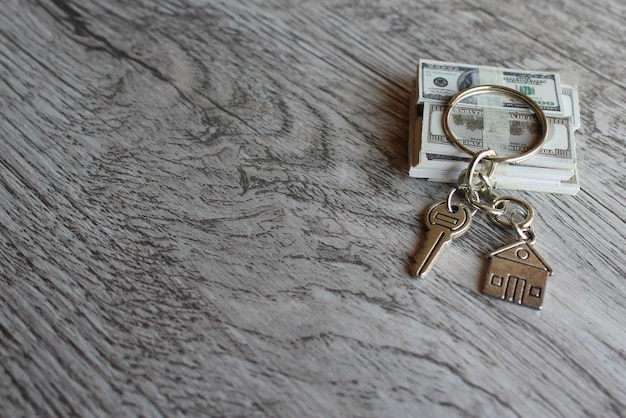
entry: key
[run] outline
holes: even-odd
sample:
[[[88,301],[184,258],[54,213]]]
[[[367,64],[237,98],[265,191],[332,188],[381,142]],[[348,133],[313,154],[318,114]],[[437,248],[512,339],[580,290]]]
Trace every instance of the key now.
[[[415,258],[415,262],[411,267],[411,273],[419,277],[423,277],[429,272],[442,250],[448,246],[453,238],[466,232],[470,225],[472,215],[470,209],[466,206],[460,203],[456,205],[456,212],[448,212],[447,207],[446,201],[433,205],[429,210],[425,220],[428,229],[425,243],[423,248]]]

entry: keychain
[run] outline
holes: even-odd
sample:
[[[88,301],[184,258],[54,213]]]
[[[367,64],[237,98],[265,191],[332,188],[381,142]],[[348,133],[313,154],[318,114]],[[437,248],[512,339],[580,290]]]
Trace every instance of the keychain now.
[[[443,115],[443,128],[446,135],[453,143],[473,157],[467,168],[460,173],[456,187],[449,192],[447,200],[432,205],[426,215],[425,222],[428,229],[425,243],[411,267],[411,273],[422,278],[430,271],[439,255],[453,240],[468,230],[473,216],[478,212],[486,213],[498,226],[512,229],[516,237],[516,241],[490,253],[487,272],[482,289],[484,294],[536,309],[541,309],[543,301],[547,279],[553,272],[534,247],[535,235],[533,228],[534,212],[529,203],[518,197],[506,195],[497,195],[493,190],[491,179],[498,163],[517,163],[527,160],[540,152],[548,133],[546,116],[538,104],[526,95],[508,87],[496,85],[480,85],[461,91],[452,97]],[[510,156],[498,156],[494,149],[486,149],[476,152],[464,145],[449,128],[450,110],[465,99],[484,93],[506,93],[527,104],[537,117],[539,122],[538,138],[534,145],[518,155]]]
[[[491,217],[495,222],[505,227],[512,227],[517,238],[516,242],[496,250],[489,254],[489,264],[482,291],[485,294],[537,309],[541,309],[546,285],[547,277],[553,274],[552,270],[534,248],[535,235],[532,226],[534,214],[531,206],[522,199],[511,196],[498,196],[495,200],[495,204],[499,205],[504,201],[509,209],[511,203],[518,203],[522,208],[521,213],[525,218],[519,222],[515,220],[515,211],[513,211],[503,220],[502,215]]]

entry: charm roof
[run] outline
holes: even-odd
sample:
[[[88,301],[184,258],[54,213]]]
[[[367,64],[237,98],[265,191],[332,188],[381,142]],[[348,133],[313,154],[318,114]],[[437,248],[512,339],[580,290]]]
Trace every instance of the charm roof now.
[[[523,241],[519,241],[499,249],[489,254],[490,257],[495,257],[522,264],[528,266],[548,271],[549,275],[552,275],[553,271],[552,269],[536,251],[532,245]]]

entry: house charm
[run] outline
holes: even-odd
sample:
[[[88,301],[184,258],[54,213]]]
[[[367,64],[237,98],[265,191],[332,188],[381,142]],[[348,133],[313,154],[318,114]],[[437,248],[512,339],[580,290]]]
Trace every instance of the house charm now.
[[[495,297],[536,309],[541,309],[545,291],[547,277],[553,274],[553,270],[545,262],[530,243],[525,241],[519,241],[492,252],[489,256],[490,260],[483,287],[483,293]]]

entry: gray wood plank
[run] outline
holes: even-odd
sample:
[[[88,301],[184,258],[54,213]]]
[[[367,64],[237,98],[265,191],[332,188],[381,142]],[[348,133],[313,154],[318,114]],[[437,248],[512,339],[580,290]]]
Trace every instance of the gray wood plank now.
[[[626,416],[625,256],[624,85],[625,7],[620,1],[432,1],[192,1],[8,0],[0,10],[0,360],[0,416]],[[408,93],[419,57],[560,72],[563,80],[580,87],[583,126],[577,133],[581,191],[576,197],[525,192],[515,193],[531,202],[538,214],[536,247],[554,270],[543,311],[537,312],[484,297],[478,292],[488,253],[513,239],[483,218],[448,249],[429,276],[418,281],[408,275],[407,265],[426,235],[421,221],[427,206],[445,197],[449,186],[407,177]]]

